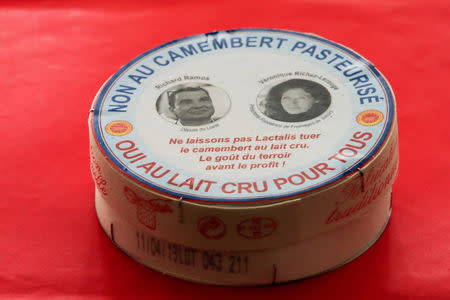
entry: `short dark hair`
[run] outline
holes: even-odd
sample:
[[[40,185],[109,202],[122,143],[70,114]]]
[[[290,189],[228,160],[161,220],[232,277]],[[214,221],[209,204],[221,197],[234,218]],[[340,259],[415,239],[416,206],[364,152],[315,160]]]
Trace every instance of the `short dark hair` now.
[[[182,92],[197,91],[201,91],[205,92],[210,98],[208,91],[203,88],[199,87],[186,87],[173,91],[169,91],[167,92],[168,96],[168,99],[169,107],[174,108],[175,106],[175,97],[178,93]]]

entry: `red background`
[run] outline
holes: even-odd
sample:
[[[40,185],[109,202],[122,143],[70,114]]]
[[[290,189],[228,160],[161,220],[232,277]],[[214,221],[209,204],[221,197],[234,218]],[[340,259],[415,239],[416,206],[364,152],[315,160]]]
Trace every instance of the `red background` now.
[[[63,3],[38,1],[0,2],[0,78],[1,96],[0,125],[2,136],[0,172],[2,196],[0,202],[0,299],[176,299],[230,299],[357,298],[403,298],[421,296],[450,299],[450,269],[449,140],[450,6],[449,1],[389,0],[346,1],[330,0],[287,1],[177,1],[173,0],[129,1],[87,1],[82,4],[70,1]],[[92,100],[102,83],[125,63],[148,49],[177,38],[209,31],[243,27],[276,28],[315,33],[352,48],[374,63],[391,83],[397,98],[400,139],[400,174],[394,186],[393,213],[389,226],[377,243],[358,259],[332,272],[310,279],[273,287],[259,288],[231,288],[200,285],[164,276],[140,265],[115,248],[100,228],[94,210],[94,186],[90,177],[87,116]]]

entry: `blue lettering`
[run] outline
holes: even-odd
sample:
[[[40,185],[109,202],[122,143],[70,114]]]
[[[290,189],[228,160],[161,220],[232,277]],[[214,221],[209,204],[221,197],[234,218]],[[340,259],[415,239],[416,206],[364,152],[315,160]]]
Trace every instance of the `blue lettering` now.
[[[117,89],[116,92],[118,92],[128,94],[132,94],[134,93],[129,90],[136,90],[136,88],[125,85],[120,85],[118,86],[124,88],[122,89]]]
[[[213,45],[213,47],[216,51],[218,47],[220,49],[224,48],[228,48],[227,42],[226,39],[221,39],[220,42],[216,39],[213,39],[212,43]]]
[[[118,103],[126,103],[130,101],[130,96],[124,95],[116,95],[112,96],[112,101]],[[124,98],[123,100],[121,99]]]
[[[134,75],[128,75],[128,77],[134,81],[139,84],[141,84],[141,80],[148,78],[144,76]]]
[[[358,89],[365,87],[371,86],[373,84],[371,83],[365,83],[367,84],[359,85],[360,86],[356,85],[355,87]]]
[[[315,56],[315,58],[319,60],[323,60],[327,58],[331,53],[331,51],[327,49],[323,49],[325,50],[321,50],[320,53]]]
[[[338,70],[338,71],[342,71],[341,67],[345,67],[344,68],[349,65],[350,65],[354,64],[352,62],[348,60],[345,60],[335,65],[334,68]]]
[[[257,47],[256,43],[257,41],[257,37],[253,36],[249,37],[246,38],[246,47]]]
[[[357,74],[362,72],[362,70],[359,66],[356,66],[349,68],[344,71],[343,73],[346,77],[350,77]],[[352,74],[351,70],[352,71],[355,70]]]
[[[209,48],[210,46],[207,41],[201,41],[203,42],[198,42],[197,44],[199,48],[202,52],[208,52],[212,50],[213,49]]]
[[[160,62],[159,60],[164,58],[161,56],[157,56],[155,57],[154,57],[153,61],[157,64],[161,66],[166,66],[170,63],[169,62],[168,60],[163,61],[165,62]]]
[[[259,47],[262,47],[265,43],[269,49],[270,47],[271,49],[271,43],[273,42],[273,38],[271,37],[262,37],[260,43]]]
[[[374,102],[379,102],[380,100],[379,96],[366,96],[364,97],[360,97],[360,104],[365,104],[364,101],[365,100],[367,100],[367,103],[372,103],[372,99],[376,101]]]
[[[357,91],[357,94],[361,96],[366,96],[364,95],[372,94],[376,92],[376,89],[374,87],[371,87],[363,89],[362,88]]]
[[[240,37],[234,37],[230,39],[232,49],[233,48],[238,48],[243,46],[243,45],[242,41]]]
[[[277,38],[277,39],[279,42],[277,46],[277,49],[279,49],[284,42],[288,40],[287,39],[281,38]]]
[[[111,107],[107,110],[110,112],[126,112],[127,105],[121,105],[113,104],[109,106]],[[110,108],[113,107],[115,108]]]
[[[183,53],[186,56],[197,54],[198,54],[197,50],[195,48],[192,44],[188,44],[187,46],[187,50],[184,46],[179,47],[179,48]]]
[[[368,76],[363,74],[363,75],[358,76],[350,79],[350,81],[354,81],[353,85],[356,87],[359,83],[369,82],[367,81],[369,81],[369,77]]]
[[[184,57],[180,55],[173,51],[169,50],[168,53],[170,57],[172,62],[173,62],[177,59],[180,58],[184,58]]]
[[[299,41],[291,48],[291,51],[294,51],[296,49],[301,49],[305,47],[307,45],[303,42]]]
[[[313,45],[314,46],[311,46],[305,50],[301,52],[302,54],[307,53],[309,53],[312,58],[314,55],[315,49],[316,51],[317,46]]]
[[[147,70],[147,72],[143,71],[142,70],[138,68],[137,70],[136,68],[136,71],[144,75],[152,75],[154,72],[154,70],[144,65],[141,65],[141,68],[145,68],[143,69]]]
[[[356,89],[361,89],[359,88],[367,87],[372,85],[372,83],[367,83],[365,84],[357,86],[359,85],[355,85]]]
[[[327,62],[329,63],[327,64],[330,64],[336,60],[337,59],[343,59],[343,56],[342,56],[338,54],[334,54],[335,57],[331,60]]]

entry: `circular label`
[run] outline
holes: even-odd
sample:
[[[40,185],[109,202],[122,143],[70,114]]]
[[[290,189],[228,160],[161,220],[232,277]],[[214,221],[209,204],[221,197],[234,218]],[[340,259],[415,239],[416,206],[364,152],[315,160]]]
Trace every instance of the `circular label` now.
[[[377,110],[368,110],[362,112],[358,114],[357,118],[357,122],[362,125],[369,126],[371,126],[379,124],[383,119],[384,118],[383,113]]]
[[[258,239],[266,237],[271,235],[276,229],[277,225],[275,221],[271,218],[259,217],[255,217],[253,218],[247,219],[243,221],[237,225],[237,232],[242,236],[248,239]]]
[[[107,124],[105,127],[106,132],[111,135],[118,136],[122,136],[127,134],[131,132],[133,127],[131,123],[126,121],[120,120],[116,121],[113,121]]]
[[[226,233],[226,226],[224,222],[220,219],[216,217],[208,216],[207,216],[200,219],[197,224],[198,230],[201,234],[203,236],[208,239],[216,240],[222,238]]]
[[[344,47],[314,35],[267,29],[243,29],[199,35],[180,39],[144,53],[126,65],[109,80],[102,89],[95,105],[92,127],[99,146],[112,163],[133,179],[161,193],[189,200],[221,202],[259,201],[289,197],[313,190],[336,181],[352,172],[370,158],[383,143],[392,122],[394,105],[392,93],[386,81],[376,68],[359,55]]]

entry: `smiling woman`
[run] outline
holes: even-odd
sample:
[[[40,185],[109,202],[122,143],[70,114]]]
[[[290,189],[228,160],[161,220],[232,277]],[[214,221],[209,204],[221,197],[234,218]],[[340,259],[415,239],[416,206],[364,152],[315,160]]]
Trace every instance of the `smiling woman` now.
[[[275,120],[286,122],[299,122],[311,120],[317,117],[327,110],[331,102],[331,96],[327,89],[320,84],[309,80],[299,79],[289,79],[291,80],[284,81],[272,87],[269,91],[266,97],[264,111],[265,115]]]
[[[281,97],[281,105],[285,111],[289,114],[296,114],[303,113],[307,111],[313,106],[314,100],[311,95],[311,94],[307,92],[300,88],[293,88],[295,89],[290,89],[283,93]]]

